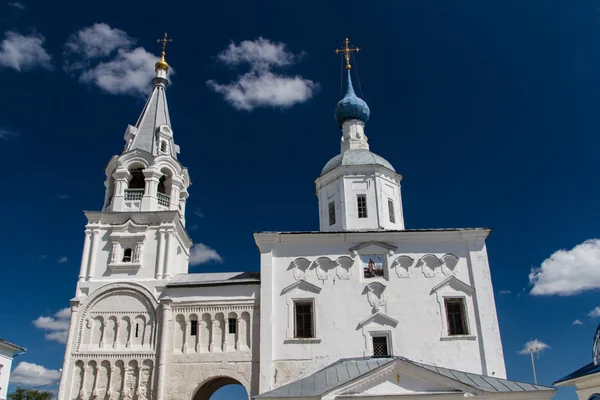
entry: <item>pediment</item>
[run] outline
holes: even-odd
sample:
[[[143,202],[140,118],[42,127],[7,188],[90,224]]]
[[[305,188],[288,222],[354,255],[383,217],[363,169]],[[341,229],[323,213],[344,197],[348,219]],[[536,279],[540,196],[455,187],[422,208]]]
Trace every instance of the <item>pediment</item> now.
[[[395,251],[398,247],[383,242],[377,241],[368,241],[353,247],[348,250],[353,253],[361,251],[362,252],[366,251],[369,252],[377,252],[381,253],[384,252]]]
[[[372,323],[376,323],[380,325],[385,325],[393,327],[396,327],[399,321],[395,319],[380,311],[378,311],[362,321],[358,324],[357,329],[364,327]]]
[[[299,291],[310,292],[317,294],[323,289],[305,280],[301,279],[286,287],[281,291],[281,295],[291,292],[295,290]]]
[[[339,396],[367,397],[374,396],[400,396],[404,395],[408,396],[415,395],[425,396],[429,395],[433,396],[437,395],[454,394],[465,395],[463,388],[458,388],[453,384],[433,375],[430,371],[424,369],[417,371],[412,368],[407,368],[400,359],[392,362],[380,369],[364,375],[352,384],[340,390],[336,395]]]
[[[430,293],[432,294],[439,291],[443,288],[450,287],[456,291],[463,292],[470,295],[474,292],[474,288],[466,283],[460,280],[454,276],[450,276],[432,288]]]
[[[144,236],[148,228],[148,225],[137,224],[130,219],[123,224],[111,227],[111,235],[110,233],[111,238],[116,238],[125,236],[132,237],[140,236],[140,237]]]

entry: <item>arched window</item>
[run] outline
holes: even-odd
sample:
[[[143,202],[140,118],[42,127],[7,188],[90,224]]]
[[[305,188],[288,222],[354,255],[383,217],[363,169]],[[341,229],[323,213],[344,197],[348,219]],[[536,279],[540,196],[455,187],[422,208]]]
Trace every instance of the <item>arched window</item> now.
[[[131,262],[132,260],[132,250],[131,248],[127,248],[124,250],[123,257],[122,261],[125,262]]]
[[[134,168],[130,170],[131,176],[131,178],[129,182],[129,189],[144,189],[145,187],[145,177],[143,173],[143,168]]]
[[[162,140],[160,146],[160,150],[162,153],[166,153],[167,151],[167,145],[166,141]]]
[[[164,194],[166,194],[166,187],[165,185],[166,177],[164,174],[159,180],[158,188],[158,192]]]

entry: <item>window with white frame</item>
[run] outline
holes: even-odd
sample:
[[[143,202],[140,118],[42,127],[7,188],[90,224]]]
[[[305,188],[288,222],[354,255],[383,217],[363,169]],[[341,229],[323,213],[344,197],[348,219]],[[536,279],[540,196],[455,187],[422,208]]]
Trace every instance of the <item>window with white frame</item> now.
[[[328,204],[329,220],[329,224],[330,226],[335,224],[336,223],[335,208],[335,202],[331,202]]]
[[[444,301],[446,313],[448,333],[448,336],[463,335],[469,335],[466,321],[466,316],[464,300],[463,298],[445,298]]]
[[[389,353],[388,340],[387,336],[373,336],[372,339],[373,353],[373,357],[389,357],[390,355]]]
[[[357,197],[357,202],[358,218],[367,218],[367,203],[366,194],[358,194]]]
[[[396,222],[395,217],[394,204],[393,200],[388,198],[388,206],[389,216],[389,220],[391,223],[395,223]]]
[[[310,300],[296,300],[294,303],[294,338],[314,338],[314,303]]]

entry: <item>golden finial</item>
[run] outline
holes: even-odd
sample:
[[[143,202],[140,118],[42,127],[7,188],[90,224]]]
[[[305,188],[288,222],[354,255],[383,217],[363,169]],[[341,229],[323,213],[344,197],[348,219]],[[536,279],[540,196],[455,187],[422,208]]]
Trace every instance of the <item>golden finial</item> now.
[[[169,66],[165,60],[165,52],[167,43],[172,42],[172,39],[168,38],[168,37],[167,33],[165,33],[163,38],[159,39],[157,39],[157,43],[160,43],[162,51],[161,58],[155,65],[155,69],[163,69],[167,71]]]
[[[335,50],[336,54],[344,53],[344,55],[346,59],[346,68],[347,70],[351,69],[350,60],[350,56],[352,52],[358,52],[360,49],[358,47],[354,48],[350,47],[349,44],[349,40],[347,37],[345,40],[345,45],[343,48]]]

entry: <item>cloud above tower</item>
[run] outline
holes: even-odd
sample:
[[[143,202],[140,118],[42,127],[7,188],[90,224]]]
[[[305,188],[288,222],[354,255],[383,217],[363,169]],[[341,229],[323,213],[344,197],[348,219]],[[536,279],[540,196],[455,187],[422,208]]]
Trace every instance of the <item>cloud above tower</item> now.
[[[110,27],[107,23],[97,23],[73,33],[64,44],[64,70],[78,79],[82,83],[96,87],[110,94],[142,96],[147,94],[150,87],[150,82],[155,75],[154,64],[157,60],[157,56],[136,45],[137,41],[122,30]],[[170,75],[175,72],[171,68]]]
[[[26,35],[22,35],[15,32],[9,31],[5,33],[5,39],[0,43],[0,67],[11,68],[20,72],[30,70],[37,68],[41,68],[49,70],[52,68],[51,57],[43,47],[45,40],[43,36],[38,34]]]
[[[239,110],[250,111],[258,107],[288,108],[294,105],[305,102],[314,96],[319,87],[318,83],[298,75],[293,76],[273,71],[278,68],[288,67],[298,62],[304,57],[304,53],[295,54],[289,51],[284,43],[276,43],[264,38],[260,37],[254,41],[246,40],[237,44],[233,42],[224,50],[216,56],[217,60],[230,68],[237,68],[244,65],[249,66],[249,71],[240,75],[234,80],[227,84],[222,84],[211,79],[206,82],[209,88],[222,95],[227,103]]]
[[[529,275],[529,280],[533,287],[531,291],[531,295],[558,295],[565,296],[574,295],[586,291],[600,288],[600,270],[598,266],[600,262],[600,239],[592,239],[581,243],[569,250],[559,250],[553,253],[550,257],[543,261],[539,268],[533,268]]]

